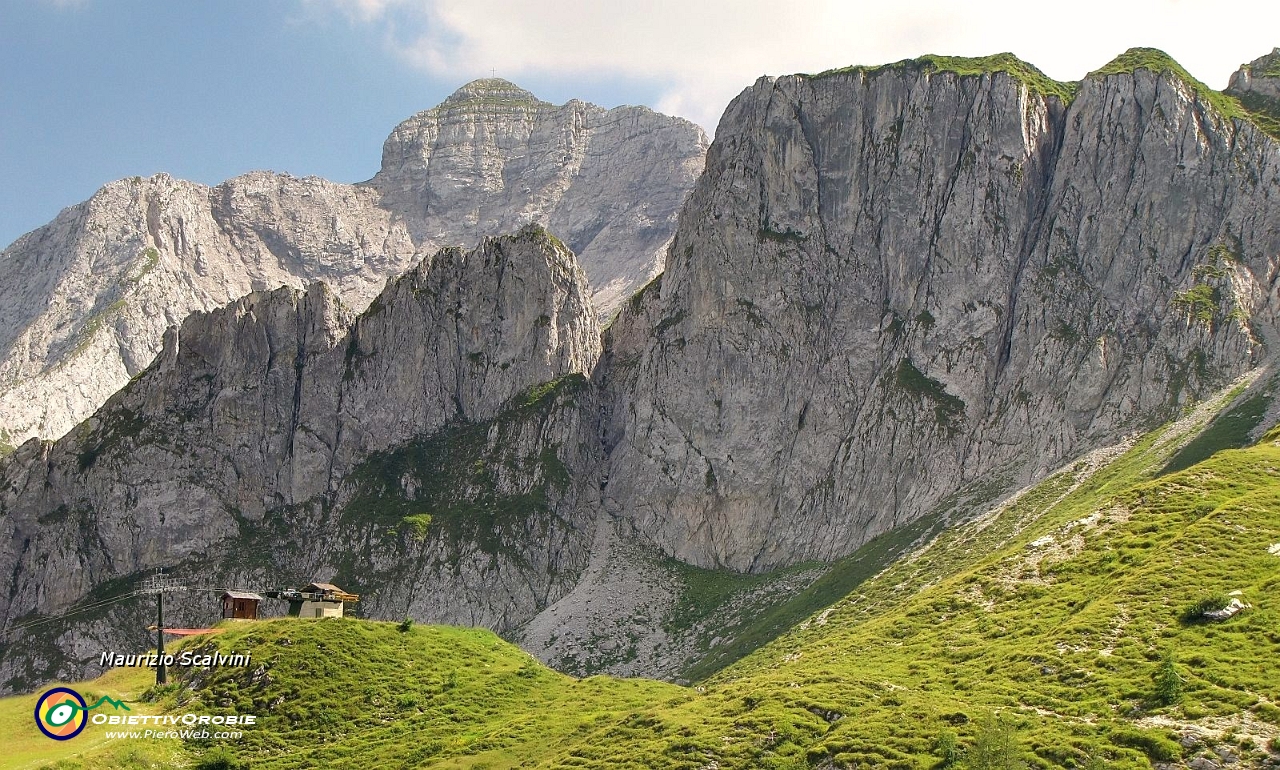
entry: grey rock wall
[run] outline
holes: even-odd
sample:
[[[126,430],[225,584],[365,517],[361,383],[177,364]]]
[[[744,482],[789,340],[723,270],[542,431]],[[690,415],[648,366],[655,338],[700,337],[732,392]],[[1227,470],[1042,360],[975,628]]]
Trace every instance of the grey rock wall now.
[[[0,509],[0,572],[9,577],[0,605],[7,629],[17,619],[64,614],[106,584],[125,589],[161,566],[198,585],[284,586],[332,577],[356,589],[387,588],[367,598],[364,609],[374,617],[416,616],[505,629],[525,620],[568,588],[586,562],[598,492],[591,470],[599,464],[594,402],[585,379],[599,355],[599,335],[584,273],[568,249],[543,230],[530,226],[517,235],[485,240],[476,250],[444,249],[395,281],[357,318],[325,285],[253,293],[213,312],[196,314],[167,336],[157,361],[78,428],[57,442],[27,442],[5,463]],[[88,637],[138,642],[141,627],[113,626],[108,616],[90,631],[73,624],[8,635],[0,657],[0,683],[82,672],[90,660],[62,657]],[[210,599],[184,603],[195,622],[211,622],[217,605]]]
[[[1069,106],[1002,72],[970,77],[911,65],[760,80],[729,105],[703,175],[686,205],[657,294],[624,311],[606,357],[629,371],[611,375],[607,506],[665,552],[696,565],[755,571],[847,554],[868,539],[921,515],[964,484],[985,477],[1027,480],[1078,452],[1166,419],[1208,389],[1256,365],[1276,317],[1275,275],[1280,246],[1280,148],[1249,123],[1224,120],[1173,74],[1142,71],[1086,79]]]
[[[88,201],[64,210],[53,222],[22,237],[0,253],[0,441],[12,447],[31,437],[60,438],[155,358],[165,330],[193,312],[212,310],[251,292],[323,281],[350,306],[361,311],[391,279],[445,245],[475,246],[483,236],[513,232],[529,222],[547,226],[571,244],[587,268],[599,317],[608,318],[628,295],[660,270],[677,212],[702,167],[707,141],[698,126],[639,107],[601,108],[577,100],[553,106],[502,80],[482,80],[466,85],[443,103],[400,124],[386,141],[381,172],[358,186],[257,171],[211,188],[162,175],[122,180],[105,186]]]
[[[0,650],[0,687],[81,675],[104,643],[141,644],[142,609],[93,604],[161,565],[200,585],[270,586],[327,577],[361,593],[366,616],[490,625],[554,659],[613,660],[619,671],[640,671],[621,655],[589,655],[573,646],[653,620],[678,589],[630,576],[669,556],[697,566],[756,572],[847,555],[876,535],[917,519],[959,492],[989,501],[1094,448],[1164,421],[1274,353],[1280,267],[1280,144],[1249,121],[1218,114],[1212,94],[1161,67],[1087,77],[1068,102],[1007,71],[961,76],[929,61],[760,80],[730,104],[697,185],[683,207],[665,271],[628,299],[601,339],[587,276],[566,245],[536,226],[469,251],[439,250],[354,308],[324,286],[251,293],[167,333],[159,360],[59,442],[27,442],[0,465],[0,592],[4,622],[56,619]],[[368,244],[429,241],[432,206],[453,199],[465,227],[498,226],[488,203],[509,194],[512,178],[546,181],[520,194],[522,217],[555,219],[591,162],[591,134],[549,130],[600,119],[580,106],[550,107],[505,84],[484,81],[401,126],[388,143],[385,170],[368,186],[338,190],[310,180],[288,182],[292,198],[356,195],[393,216],[336,224],[275,194],[224,189],[228,239],[261,244],[279,264],[335,273],[334,283],[359,296],[364,272],[343,273],[325,248],[291,247],[244,222],[298,220],[296,239],[345,238],[370,261],[395,250]],[[631,584],[649,586],[615,608],[629,617],[607,624],[610,597]],[[213,606],[187,603],[188,623],[208,622]],[[558,151],[579,165],[561,175],[552,159]],[[559,642],[558,627],[584,631]],[[55,620],[71,608],[84,619]]]

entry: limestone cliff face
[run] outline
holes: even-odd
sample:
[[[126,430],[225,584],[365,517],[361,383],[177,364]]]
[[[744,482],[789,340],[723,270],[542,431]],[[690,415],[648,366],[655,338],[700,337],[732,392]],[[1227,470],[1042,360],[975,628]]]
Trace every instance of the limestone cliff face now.
[[[265,585],[332,576],[346,586],[387,586],[363,607],[373,617],[405,615],[506,628],[526,619],[565,590],[585,562],[598,491],[589,473],[570,473],[599,463],[592,400],[585,381],[599,354],[599,336],[584,274],[568,250],[543,230],[530,227],[516,236],[485,240],[477,250],[444,249],[387,287],[358,319],[323,285],[254,293],[212,313],[194,315],[169,336],[156,363],[60,442],[27,442],[7,462],[0,511],[3,573],[13,578],[0,601],[0,614],[12,622],[31,613],[60,614],[99,588],[162,566],[199,585]],[[139,629],[104,618],[50,647],[52,628],[6,640],[0,681],[81,671],[87,660],[62,657],[88,637],[132,639]],[[194,623],[211,621],[214,604],[185,603]]]
[[[1280,48],[1276,48],[1269,54],[1263,56],[1241,67],[1231,78],[1227,92],[1239,96],[1254,95],[1280,102]]]
[[[422,112],[397,126],[384,145],[382,169],[368,184],[383,193],[383,205],[403,216],[417,239],[439,243],[468,242],[483,234],[507,231],[527,222],[541,223],[566,242],[585,266],[602,319],[611,316],[623,300],[660,271],[681,203],[702,169],[707,145],[705,133],[688,121],[662,116],[642,107],[621,107],[609,110],[576,100],[558,106],[543,102],[503,79],[484,79],[468,84],[436,108]]]
[[[607,318],[622,300],[661,269],[663,249],[674,231],[676,212],[702,167],[707,138],[695,125],[641,108],[604,109],[577,101],[556,108],[504,81],[486,80],[466,85],[440,106],[405,121],[387,140],[381,172],[370,182],[355,186],[256,171],[211,188],[162,175],[112,182],[86,202],[64,210],[53,222],[20,238],[0,254],[0,441],[13,446],[32,436],[57,438],[81,421],[155,358],[165,329],[194,312],[211,310],[251,292],[324,281],[351,307],[362,310],[390,279],[445,245],[474,246],[484,236],[513,232],[529,222],[547,225],[571,243],[587,266],[599,315]]]
[[[1226,120],[1176,74],[1144,69],[1086,78],[1069,104],[1003,72],[962,76],[934,66],[912,64],[760,80],[729,105],[703,175],[685,207],[660,286],[625,310],[611,332],[607,438],[609,454],[606,505],[664,551],[697,565],[759,570],[846,554],[873,536],[925,513],[975,479],[1023,480],[1084,449],[1168,417],[1208,388],[1254,366],[1275,323],[1277,261],[1280,257],[1280,145],[1248,122]]]
[[[365,272],[343,273],[325,243],[345,242],[367,262],[398,259],[395,247],[498,225],[494,199],[523,218],[557,222],[588,251],[599,246],[577,226],[574,186],[592,178],[596,139],[627,124],[576,104],[554,109],[503,83],[483,82],[396,129],[378,178],[354,189],[295,179],[297,199],[346,199],[322,209],[371,205],[369,216],[335,224],[304,204],[224,188],[218,199],[237,213],[218,221],[228,242],[257,243],[290,275],[301,264],[340,288],[259,292],[190,319],[166,338],[159,361],[61,441],[25,443],[0,468],[0,620],[40,620],[0,651],[0,688],[79,674],[104,645],[146,625],[139,608],[95,604],[160,565],[199,585],[256,587],[326,577],[361,593],[366,616],[490,625],[556,660],[607,660],[623,671],[658,671],[580,648],[655,628],[680,596],[648,567],[668,555],[698,566],[754,571],[847,555],[874,536],[965,498],[968,511],[1094,447],[1160,422],[1275,351],[1280,265],[1280,146],[1255,108],[1190,82],[1173,63],[1136,50],[1078,84],[1055,84],[1011,57],[964,61],[937,59],[757,81],[728,107],[698,184],[682,208],[665,272],[627,300],[601,342],[587,277],[565,245],[541,229],[435,254],[353,309],[337,295],[363,292]],[[197,217],[158,218],[148,237],[180,240]],[[292,218],[298,222],[294,240],[243,223]],[[265,255],[216,275],[259,277]],[[179,622],[208,622],[212,607],[180,609]],[[1270,70],[1254,63],[1248,89],[1262,88]],[[138,265],[141,287],[166,263]]]
[[[112,182],[86,202],[64,210],[52,223],[20,238],[0,255],[0,425],[12,445],[32,436],[59,437],[90,413],[156,357],[164,331],[197,310],[210,310],[253,291],[325,281],[356,307],[364,307],[389,277],[410,266],[417,250],[406,229],[377,205],[374,191],[317,180],[255,172],[211,188],[162,175]]]

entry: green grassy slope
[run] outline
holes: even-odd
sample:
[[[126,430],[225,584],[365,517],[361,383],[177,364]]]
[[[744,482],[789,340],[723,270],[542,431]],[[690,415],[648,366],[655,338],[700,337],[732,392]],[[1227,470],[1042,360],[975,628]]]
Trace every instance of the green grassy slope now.
[[[929,768],[945,767],[949,744],[971,752],[957,767],[1006,767],[979,759],[977,746],[1005,736],[1017,759],[1032,767],[1135,768],[1229,751],[1245,767],[1262,765],[1280,729],[1280,430],[1247,448],[1225,449],[1194,465],[1161,475],[1180,446],[1164,429],[1136,440],[1123,451],[1095,454],[1042,482],[988,515],[957,526],[761,649],[689,689],[644,680],[574,679],[552,672],[488,632],[344,620],[241,623],[201,644],[253,653],[254,666],[190,678],[152,695],[157,709],[220,712],[258,712],[265,722],[225,748],[252,767],[364,767]],[[1252,607],[1221,623],[1187,620],[1193,606],[1220,603],[1234,590]],[[196,768],[221,766],[208,746],[191,744],[182,748]],[[104,766],[95,751],[63,767]]]
[[[32,695],[0,700],[0,719],[11,722],[32,748],[15,767],[40,766],[39,760],[60,759],[55,768],[158,767],[230,768],[387,767],[509,767],[539,761],[601,725],[617,723],[636,710],[657,705],[671,707],[693,695],[690,690],[650,680],[574,679],[550,670],[519,649],[485,630],[419,625],[404,629],[398,624],[347,619],[277,620],[232,623],[216,636],[191,639],[179,648],[251,652],[252,666],[212,669],[175,669],[169,685],[134,694],[129,704],[139,713],[257,714],[261,721],[236,741],[103,741],[85,735],[61,744],[40,737],[30,719]],[[154,675],[146,671],[112,672],[81,691],[97,691],[113,677],[147,678]]]
[[[1149,480],[1171,452],[1153,433],[1098,473],[1086,478],[1084,464],[1046,480],[996,515],[946,533],[915,561],[899,564],[796,631],[708,681],[706,694],[675,709],[651,709],[639,717],[648,727],[643,733],[624,725],[604,729],[581,750],[595,767],[637,760],[650,767],[700,767],[713,760],[721,767],[931,767],[940,760],[936,741],[953,732],[962,744],[975,742],[983,716],[999,712],[1014,731],[1025,761],[1039,767],[1080,767],[1099,762],[1116,767],[1140,767],[1205,751],[1208,743],[1230,743],[1237,755],[1258,757],[1280,726],[1280,627],[1280,557],[1268,552],[1280,537],[1280,435],[1273,433],[1256,447],[1223,452],[1188,470]],[[1183,623],[1182,614],[1200,599],[1237,590],[1254,607],[1223,623]],[[1182,693],[1161,703],[1155,681],[1164,655],[1171,655]],[[1176,740],[1200,729],[1216,737],[1185,750]],[[683,746],[670,738],[693,727]]]
[[[254,760],[252,766],[277,768],[329,766],[395,767],[429,762],[436,766],[508,766],[534,757],[602,721],[612,722],[639,706],[688,697],[679,687],[648,681],[623,681],[600,678],[576,680],[545,668],[524,652],[484,630],[418,626],[402,632],[396,624],[334,619],[303,623],[286,619],[239,625],[205,643],[223,650],[254,648],[254,664],[263,668],[255,683],[253,671],[222,669],[198,685],[199,710],[264,714],[263,724],[234,748],[238,756]],[[188,675],[161,696],[177,708],[194,680]]]
[[[89,724],[79,736],[65,742],[48,739],[39,732],[34,723],[33,710],[42,692],[60,684],[50,684],[36,693],[0,698],[0,735],[5,738],[0,756],[0,770],[48,766],[61,767],[81,767],[80,756],[90,756],[92,766],[106,768],[165,768],[184,761],[188,752],[177,742],[162,744],[134,745],[105,741],[106,726]],[[157,706],[140,702],[141,695],[154,681],[154,673],[141,669],[116,669],[90,683],[70,685],[92,704],[104,695],[126,702],[131,707],[128,712],[106,709],[107,713],[156,714]]]
[[[815,569],[815,565],[802,565],[767,575],[746,575],[696,568],[670,560],[683,578],[685,587],[677,610],[665,624],[668,633],[678,634],[695,625],[702,633],[696,636],[697,653],[681,672],[681,681],[701,681],[782,635],[811,615],[829,606],[909,552],[914,544],[930,540],[945,524],[939,515],[933,514],[873,539],[853,554],[830,565],[819,565],[822,573],[802,588],[789,596],[758,603],[742,602],[730,612],[716,612],[722,607],[733,604],[757,582],[774,579],[784,574]],[[707,618],[715,619],[720,624],[708,627]],[[720,642],[712,645],[709,637],[716,637]]]

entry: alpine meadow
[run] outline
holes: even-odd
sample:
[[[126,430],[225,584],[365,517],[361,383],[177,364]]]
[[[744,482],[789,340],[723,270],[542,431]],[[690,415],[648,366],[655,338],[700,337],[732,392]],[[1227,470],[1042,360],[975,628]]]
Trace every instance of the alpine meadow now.
[[[0,768],[640,768],[692,770],[1280,769],[1280,48],[1245,65],[1218,92],[1159,50],[1135,47],[1076,82],[1058,82],[1014,55],[940,56],[758,79],[731,101],[714,133],[647,108],[550,103],[500,77],[474,80],[390,132],[377,175],[356,185],[257,171],[209,187],[162,174],[114,181],[0,253],[0,723],[13,740]],[[196,665],[108,667],[102,661],[153,650]],[[83,700],[46,700],[59,685]]]

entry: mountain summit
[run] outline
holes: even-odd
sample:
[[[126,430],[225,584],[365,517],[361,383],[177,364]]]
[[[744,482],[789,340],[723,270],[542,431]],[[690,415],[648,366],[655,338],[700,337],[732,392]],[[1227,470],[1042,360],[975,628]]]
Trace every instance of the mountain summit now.
[[[601,320],[613,315],[624,299],[661,271],[678,211],[704,163],[707,140],[701,129],[682,119],[662,116],[646,108],[627,106],[608,109],[574,99],[562,106],[544,102],[506,80],[492,78],[469,82],[438,106],[415,115],[399,124],[384,143],[381,171],[365,184],[381,193],[380,206],[401,216],[416,243],[473,243],[479,236],[511,230],[528,223],[543,224],[583,261]]]
[[[470,82],[459,88],[442,102],[441,108],[470,102],[547,104],[537,99],[532,93],[502,78],[482,78]]]
[[[572,245],[587,269],[598,317],[609,317],[625,297],[660,271],[679,208],[702,168],[707,142],[705,134],[690,122],[632,106],[608,110],[575,100],[559,108],[502,79],[483,79],[464,85],[442,104],[404,121],[387,139],[380,172],[368,183],[353,185],[253,171],[212,188],[162,175],[116,181],[3,250],[0,260],[0,446],[14,446],[31,437],[56,438],[83,419],[154,359],[165,331],[195,311],[210,310],[255,291],[325,282],[354,309],[364,309],[387,281],[447,244],[473,246],[485,236],[512,232],[531,222],[546,225]]]
[[[1014,57],[938,58],[757,80],[728,106],[701,176],[681,209],[665,272],[632,295],[600,340],[590,270],[572,255],[573,244],[602,264],[604,234],[623,257],[667,237],[640,224],[678,202],[644,197],[679,167],[669,141],[689,131],[644,109],[520,103],[494,110],[475,100],[425,111],[400,124],[386,143],[382,173],[355,188],[264,175],[209,196],[225,231],[208,231],[172,179],[114,190],[149,239],[122,283],[150,287],[175,252],[221,278],[233,276],[211,253],[211,236],[268,250],[276,264],[321,265],[357,287],[363,275],[323,244],[348,244],[368,262],[379,258],[371,243],[450,241],[513,220],[549,221],[469,250],[439,249],[364,303],[358,318],[324,288],[257,293],[186,321],[157,362],[57,443],[26,442],[0,469],[0,618],[51,615],[0,652],[0,682],[44,681],[92,666],[76,650],[144,643],[140,611],[118,607],[73,626],[56,617],[160,567],[208,585],[270,585],[304,576],[350,587],[370,617],[486,624],[567,670],[676,675],[709,651],[740,650],[781,627],[770,607],[846,566],[815,593],[829,595],[917,538],[983,512],[1065,464],[1183,415],[1193,405],[1229,386],[1262,404],[1243,437],[1268,413],[1280,298],[1274,288],[1280,241],[1280,146],[1259,109],[1198,83],[1162,52],[1134,48],[1077,84],[1055,83]],[[334,215],[343,200],[364,201],[384,219]],[[212,605],[175,607],[192,624],[207,622]],[[725,584],[748,586],[749,596],[717,605]],[[290,226],[259,233],[243,223],[284,221]],[[105,300],[96,311],[102,327],[115,319]],[[715,605],[738,620],[712,620]]]

